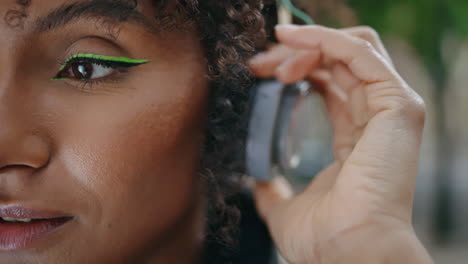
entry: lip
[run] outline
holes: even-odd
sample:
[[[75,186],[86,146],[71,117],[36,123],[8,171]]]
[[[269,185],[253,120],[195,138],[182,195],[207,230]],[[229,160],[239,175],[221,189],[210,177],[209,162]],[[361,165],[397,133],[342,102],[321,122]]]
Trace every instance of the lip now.
[[[62,212],[47,210],[38,210],[14,205],[0,206],[0,217],[17,218],[29,218],[34,219],[30,222],[25,223],[13,222],[7,222],[0,219],[0,251],[12,251],[26,248],[36,241],[44,238],[55,231],[68,222],[73,219],[73,217]]]
[[[0,217],[21,218],[45,219],[56,218],[70,217],[71,216],[58,211],[46,210],[37,210],[20,206],[14,205],[0,205]]]

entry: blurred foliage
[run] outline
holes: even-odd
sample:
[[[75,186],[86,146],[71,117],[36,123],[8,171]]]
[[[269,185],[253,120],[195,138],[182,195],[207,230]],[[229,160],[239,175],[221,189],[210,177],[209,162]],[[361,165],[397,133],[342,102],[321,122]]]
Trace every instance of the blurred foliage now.
[[[423,58],[430,72],[439,88],[442,88],[445,81],[446,75],[442,53],[443,42],[447,33],[454,33],[462,37],[468,36],[468,0],[383,0],[379,1],[371,0],[349,0],[348,3],[357,14],[361,23],[371,25],[383,34],[388,34],[397,35],[406,40],[415,47]]]
[[[450,4],[448,4],[449,12],[454,21],[453,22],[454,26],[458,31],[466,36],[467,34],[468,36],[468,1],[464,0],[450,0]]]

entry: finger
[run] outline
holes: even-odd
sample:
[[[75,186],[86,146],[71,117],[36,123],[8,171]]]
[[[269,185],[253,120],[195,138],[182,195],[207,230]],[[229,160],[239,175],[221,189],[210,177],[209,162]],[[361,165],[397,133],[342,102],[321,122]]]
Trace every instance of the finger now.
[[[346,65],[340,62],[333,64],[331,71],[332,76],[337,85],[341,87],[341,88],[345,93],[349,93],[349,92],[353,87],[357,87],[361,82],[362,84],[362,80],[358,79],[349,69]]]
[[[295,50],[284,45],[275,45],[267,51],[258,54],[250,59],[248,63],[252,71],[257,77],[262,78],[269,78],[274,77],[275,72],[278,66],[286,60],[294,55],[296,52]]]
[[[361,128],[366,125],[366,124],[370,118],[368,108],[367,97],[365,91],[363,87],[364,83],[353,75],[348,68],[348,67],[341,63],[336,63],[332,68],[332,77],[335,83],[346,93],[347,99],[347,104],[342,105],[341,107],[346,109],[347,113],[351,120],[351,126],[357,128]]]
[[[308,79],[312,82],[314,86],[324,98],[326,103],[327,107],[338,105],[341,105],[348,100],[346,92],[334,81],[333,76],[328,70],[321,69],[310,72]],[[337,99],[339,102],[334,103]]]
[[[372,115],[374,115],[379,112],[394,108],[401,108],[401,105],[407,103],[414,103],[420,101],[417,95],[404,81],[386,60],[366,41],[351,36],[338,30],[316,26],[279,25],[277,31],[277,36],[280,41],[292,48],[318,50],[322,53],[322,57],[330,57],[337,61],[345,64],[352,74],[363,82],[368,105]],[[413,116],[408,116],[411,122]]]
[[[392,63],[391,57],[389,55],[381,40],[379,35],[373,28],[366,26],[360,26],[356,27],[343,29],[340,30],[342,31],[349,34],[354,36],[365,40],[371,43],[373,47],[391,63]]]
[[[336,83],[332,75],[329,71],[323,70],[317,70],[311,74],[311,79],[314,84],[317,84],[324,88],[318,90],[324,99],[328,116],[332,126],[334,134],[333,137],[333,155],[337,164],[342,164],[352,151],[356,142],[354,135],[357,128],[352,124],[352,119],[350,115],[350,112],[346,106],[348,105],[348,97]]]
[[[293,195],[292,187],[290,185],[284,178],[280,177],[275,177],[272,181],[268,182],[256,182],[254,192],[257,209],[260,215],[264,220],[268,220],[270,215],[274,211],[285,202],[289,200]]]
[[[346,104],[342,105],[342,107],[347,109],[347,112],[351,118],[352,123],[355,127],[360,128],[364,126],[370,118],[368,114],[369,113],[368,108],[367,98],[365,93],[365,89],[362,88],[363,82],[355,77],[348,68],[347,66],[342,63],[336,63],[332,68],[332,77],[335,83],[345,92],[348,99]]]
[[[355,89],[351,89],[348,94],[349,100],[347,106],[348,112],[350,115],[352,124],[357,128],[363,128],[367,123],[370,119],[367,98],[364,87],[362,89],[363,84],[357,85]]]
[[[351,118],[348,110],[346,107],[348,99],[345,101],[333,91],[340,88],[329,88],[332,87],[337,87],[331,78],[326,89],[322,94],[326,104],[327,114],[331,123],[333,131],[333,157],[338,164],[342,164],[349,155],[354,147],[356,141],[353,135],[353,131],[357,128],[352,125]]]
[[[277,38],[283,43],[292,48],[299,49],[318,49],[325,57],[329,57],[335,60],[340,61],[346,64],[354,75],[360,79],[367,82],[378,82],[388,80],[392,75],[397,73],[389,65],[387,61],[375,50],[369,42],[352,36],[338,30],[317,26],[306,26],[284,25],[279,25],[276,30]]]
[[[378,202],[375,208],[389,209],[389,207],[400,208],[403,216],[410,217],[411,213],[412,200],[419,156],[419,150],[424,122],[424,104],[422,100],[401,78],[391,66],[369,43],[339,31],[316,26],[297,27],[293,26],[282,26],[277,31],[278,39],[283,43],[293,48],[302,49],[317,49],[321,51],[323,56],[327,56],[346,65],[353,75],[362,81],[361,91],[365,95],[358,98],[364,98],[370,113],[367,124],[348,159],[344,162],[342,170],[337,180],[338,187],[351,198],[365,199]]]
[[[295,56],[288,59],[278,66],[278,67],[275,71],[275,75],[278,80],[284,83],[288,84],[296,82],[305,79],[306,76],[315,69],[319,67],[321,63],[320,60],[320,53],[317,51],[299,51]]]

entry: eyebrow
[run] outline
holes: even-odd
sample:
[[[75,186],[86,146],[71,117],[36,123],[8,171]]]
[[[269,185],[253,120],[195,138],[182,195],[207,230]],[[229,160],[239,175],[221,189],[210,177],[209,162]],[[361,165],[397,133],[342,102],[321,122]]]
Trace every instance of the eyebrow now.
[[[136,9],[137,5],[137,1],[119,0],[90,0],[92,1],[77,2],[61,6],[53,10],[47,15],[36,20],[35,25],[35,31],[40,33],[54,30],[58,28],[63,27],[78,20],[85,19],[92,19],[104,22],[106,26],[116,26],[122,23],[127,22],[135,23],[143,26],[147,29],[152,31],[155,29],[142,13]]]

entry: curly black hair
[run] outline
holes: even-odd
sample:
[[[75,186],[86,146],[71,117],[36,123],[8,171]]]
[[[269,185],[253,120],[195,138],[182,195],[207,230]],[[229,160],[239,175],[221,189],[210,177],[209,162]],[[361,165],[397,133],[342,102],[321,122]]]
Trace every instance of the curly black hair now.
[[[254,79],[246,63],[247,59],[253,55],[257,49],[265,43],[264,18],[261,11],[263,6],[263,0],[154,0],[158,13],[158,20],[159,26],[178,30],[193,29],[197,30],[203,45],[208,67],[207,71],[210,82],[210,92],[208,121],[205,140],[202,154],[201,175],[205,181],[205,187],[207,198],[207,220],[205,250],[207,255],[205,263],[228,263],[230,249],[236,246],[234,236],[239,222],[240,214],[231,198],[235,194],[240,190],[240,180],[245,170],[243,157],[247,132],[247,126],[249,107],[249,89],[253,83]]]

